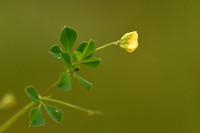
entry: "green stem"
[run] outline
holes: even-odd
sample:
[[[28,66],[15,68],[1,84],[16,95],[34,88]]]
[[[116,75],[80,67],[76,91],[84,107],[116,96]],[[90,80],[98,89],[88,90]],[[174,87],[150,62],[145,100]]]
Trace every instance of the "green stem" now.
[[[118,41],[116,42],[112,42],[104,45],[97,48],[96,49],[95,51],[97,51],[106,47],[113,45],[117,45]]]
[[[33,106],[35,105],[35,102],[32,102],[28,104],[20,110],[13,116],[9,119],[2,125],[0,127],[0,133],[2,133],[13,123],[21,116],[28,110]]]
[[[52,86],[47,89],[47,91],[45,91],[42,95],[43,98],[45,96],[55,88],[56,88],[58,83],[59,83],[60,80],[57,80]]]
[[[43,97],[43,101],[44,100],[56,103],[64,105],[78,110],[88,113],[90,115],[97,114],[102,115],[103,113],[99,111],[91,111],[93,110],[83,108],[76,105],[75,105],[65,102],[59,100],[53,99],[47,97]]]

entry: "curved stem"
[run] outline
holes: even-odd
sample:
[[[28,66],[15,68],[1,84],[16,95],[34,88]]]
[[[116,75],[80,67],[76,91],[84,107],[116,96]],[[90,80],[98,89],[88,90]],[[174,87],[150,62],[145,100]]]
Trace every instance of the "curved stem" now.
[[[118,41],[114,42],[112,42],[104,45],[97,48],[96,49],[95,51],[97,51],[106,47],[113,45],[117,45]]]
[[[20,110],[13,116],[9,119],[2,125],[0,127],[0,133],[2,133],[13,123],[21,116],[28,110],[37,103],[33,102],[32,102],[28,104]]]
[[[53,99],[47,97],[43,97],[43,101],[44,100],[51,102],[52,102],[64,105],[78,110],[88,113],[88,115],[92,115],[97,114],[102,115],[103,113],[99,111],[91,111],[93,110],[83,108],[76,105],[75,105],[65,102],[59,100]]]

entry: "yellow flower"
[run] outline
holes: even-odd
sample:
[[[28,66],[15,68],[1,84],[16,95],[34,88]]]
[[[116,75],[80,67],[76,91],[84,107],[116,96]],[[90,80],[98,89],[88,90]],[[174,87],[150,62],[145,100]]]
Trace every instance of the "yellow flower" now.
[[[9,94],[7,94],[3,97],[1,102],[0,103],[0,109],[3,108],[1,109],[6,109],[10,108],[14,106],[16,102],[16,100],[13,94],[7,93]]]
[[[120,39],[119,44],[119,45],[123,48],[128,52],[132,53],[134,50],[135,52],[135,50],[138,46],[138,36],[137,31],[132,31],[134,32],[127,33]]]

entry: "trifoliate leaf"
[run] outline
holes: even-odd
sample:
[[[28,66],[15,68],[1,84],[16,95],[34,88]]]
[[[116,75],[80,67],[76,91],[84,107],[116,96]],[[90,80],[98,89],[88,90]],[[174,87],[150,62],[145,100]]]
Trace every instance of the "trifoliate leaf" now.
[[[71,78],[69,74],[64,72],[61,74],[61,76],[60,80],[57,86],[59,89],[67,91],[71,89]]]
[[[83,43],[79,44],[78,48],[75,50],[80,52],[83,53],[84,49],[87,45],[89,43],[85,42],[81,42]]]
[[[93,84],[92,86],[92,83],[91,83],[80,76],[75,73],[74,74],[74,75],[85,87],[88,91],[92,88]]]
[[[87,42],[83,42],[83,44],[82,42],[74,52],[72,58],[73,61],[78,61],[82,60],[83,58],[83,52],[88,43]],[[89,56],[84,58],[84,59],[89,58],[94,54],[92,54]],[[78,55],[79,60],[77,58]],[[78,51],[78,52],[77,53],[77,51]]]
[[[74,61],[78,61],[77,56],[75,53],[76,53],[76,51],[80,52],[82,55],[83,58],[83,54],[82,54],[85,47],[86,47],[87,43],[88,42],[82,42],[84,43],[79,44],[78,48],[75,50],[72,56],[72,60]]]
[[[35,107],[31,109],[30,114],[30,126],[41,126],[45,125],[45,122],[40,108],[39,107]]]
[[[74,56],[75,56],[77,61],[81,61],[83,58],[83,54],[82,53],[78,51],[74,51]]]
[[[83,64],[90,67],[96,67],[100,64],[101,60],[100,58],[91,57],[91,58],[86,59],[82,61],[82,65]]]
[[[76,31],[68,27],[64,27],[62,30],[60,37],[61,42],[64,47],[68,53],[71,51],[75,43],[77,36],[77,35]]]
[[[52,119],[59,123],[61,122],[63,115],[62,111],[52,106],[45,104],[44,103],[44,107],[47,112]]]
[[[30,86],[25,89],[25,90],[27,94],[30,98],[31,100],[35,102],[40,103],[40,99],[34,87],[32,86]]]

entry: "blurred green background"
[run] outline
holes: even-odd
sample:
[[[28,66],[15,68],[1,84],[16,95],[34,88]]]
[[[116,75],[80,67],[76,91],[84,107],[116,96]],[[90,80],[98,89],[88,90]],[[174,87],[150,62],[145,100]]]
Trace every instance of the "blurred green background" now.
[[[43,132],[47,132],[52,133],[56,132],[81,133],[188,133],[200,133],[200,60],[199,44],[200,40],[199,33],[200,14],[199,1],[192,0],[188,1],[184,0],[125,0],[121,1],[107,0],[96,1],[86,0],[58,0],[54,1],[20,0],[14,0],[6,1],[0,0],[0,74],[0,98],[7,92],[13,92],[17,99],[17,104],[13,109],[0,111],[0,125],[18,110],[30,101],[23,89],[29,85],[34,85],[39,93],[43,93],[51,84],[57,80],[60,74],[64,69],[64,65],[47,52],[51,46],[56,43],[60,43],[59,38],[60,32],[64,25],[72,27],[78,31],[78,37],[77,44],[83,41],[87,41],[91,38],[95,40],[98,46],[117,40],[125,33],[130,31],[137,30],[139,34],[139,48],[132,54],[126,52],[118,47],[113,46],[97,52],[95,56],[102,57],[102,63],[98,69],[91,69],[83,67],[80,74],[94,84],[92,91],[88,93],[82,85],[77,81],[73,79],[73,89],[69,92],[63,92],[56,89],[53,93],[54,97],[84,107],[103,111],[106,114],[102,116],[88,117],[85,113],[69,108],[58,105],[56,105],[64,111],[64,119],[62,124],[57,124],[43,112],[46,120],[46,126],[42,127],[29,128],[28,117],[28,112],[22,117],[5,132],[9,133],[28,132],[28,133]]]

